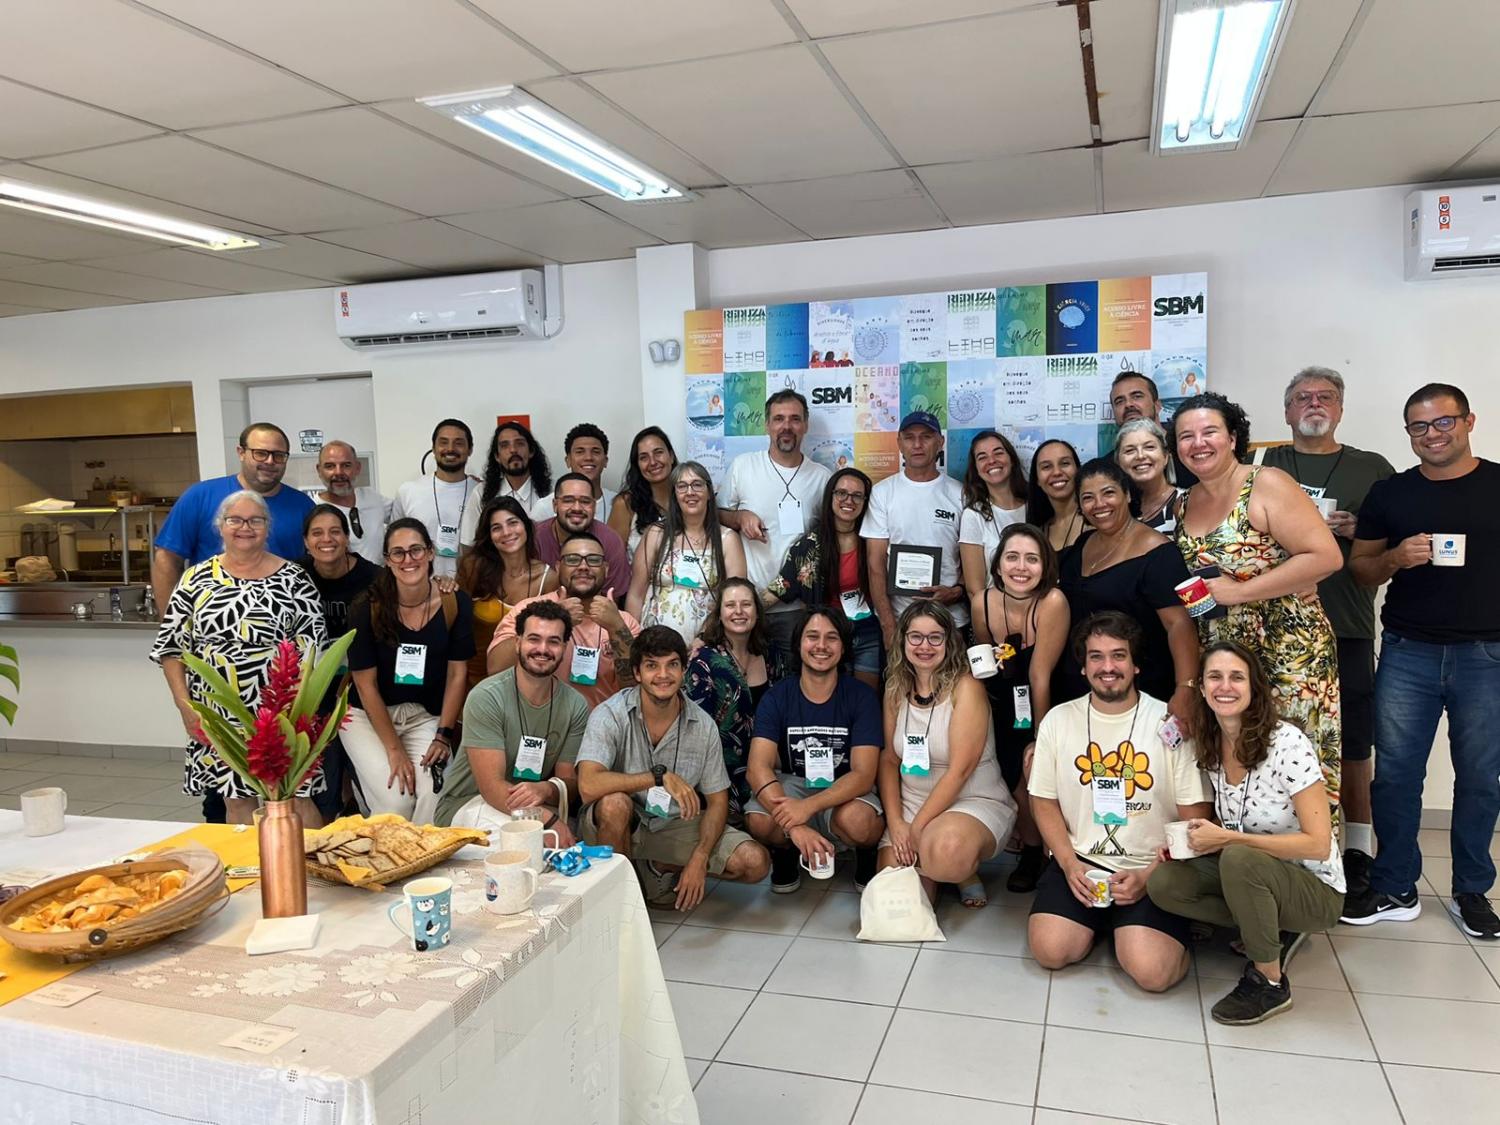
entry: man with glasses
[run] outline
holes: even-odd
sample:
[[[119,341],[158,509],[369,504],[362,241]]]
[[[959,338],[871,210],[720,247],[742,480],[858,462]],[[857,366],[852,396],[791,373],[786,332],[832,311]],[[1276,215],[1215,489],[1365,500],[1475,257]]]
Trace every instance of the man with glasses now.
[[[574,623],[571,638],[555,671],[556,677],[574,687],[593,708],[632,683],[630,660],[632,638],[642,630],[636,618],[618,607],[606,593],[607,560],[603,546],[593,534],[580,533],[572,535],[562,546],[559,562],[559,587],[552,592],[518,602],[498,625],[487,654],[487,668],[491,677],[514,666],[517,661],[517,622],[523,609],[538,601],[560,602]]]
[[[391,520],[407,517],[416,518],[426,526],[435,548],[434,576],[450,578],[455,577],[460,554],[473,544],[481,505],[478,479],[465,472],[473,447],[472,432],[463,421],[451,418],[439,422],[432,435],[433,474],[402,483],[392,506]]]
[[[335,440],[324,444],[318,454],[317,473],[324,486],[322,490],[309,490],[309,494],[316,502],[332,504],[342,509],[349,527],[349,549],[379,566],[383,560],[381,555],[385,528],[390,518],[391,503],[374,488],[356,486],[354,482],[364,469],[353,446],[346,442]]]
[[[629,587],[631,576],[630,561],[624,544],[615,532],[595,516],[593,484],[588,477],[580,473],[570,472],[557,479],[551,499],[557,514],[538,523],[535,532],[535,544],[539,557],[554,568],[558,567],[563,545],[570,537],[580,534],[590,535],[602,545],[606,560],[606,596],[622,600]]]
[[[1341,707],[1342,761],[1340,800],[1344,816],[1343,857],[1350,901],[1359,898],[1368,886],[1375,850],[1370,806],[1371,756],[1374,734],[1374,590],[1358,585],[1348,567],[1358,515],[1371,486],[1395,473],[1385,457],[1338,441],[1335,434],[1343,415],[1345,383],[1338,371],[1313,365],[1296,373],[1284,392],[1285,418],[1292,431],[1292,443],[1263,450],[1262,462],[1289,473],[1318,504],[1343,553],[1346,566],[1318,584],[1318,594],[1336,634]]]
[[[1416,881],[1423,871],[1418,835],[1427,762],[1440,717],[1447,713],[1449,746],[1455,776],[1451,819],[1452,895],[1447,907],[1461,929],[1473,938],[1500,940],[1500,921],[1486,897],[1497,875],[1491,849],[1500,803],[1500,603],[1495,583],[1495,560],[1500,557],[1500,465],[1473,455],[1469,439],[1476,421],[1465,392],[1449,384],[1431,383],[1413,393],[1404,406],[1403,423],[1419,465],[1373,485],[1360,512],[1349,566],[1358,582],[1372,588],[1390,581],[1382,610],[1381,656],[1375,682],[1375,774],[1371,795],[1378,848],[1367,894],[1346,904],[1343,922],[1357,925],[1417,919],[1421,910]]]

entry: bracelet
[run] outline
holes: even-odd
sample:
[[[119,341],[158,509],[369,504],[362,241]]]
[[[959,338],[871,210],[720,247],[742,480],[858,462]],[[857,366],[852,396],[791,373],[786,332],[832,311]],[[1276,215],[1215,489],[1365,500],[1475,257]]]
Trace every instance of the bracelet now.
[[[543,824],[543,830],[550,829],[558,822],[558,815],[554,812],[550,816]]]
[[[757,789],[756,789],[752,795],[753,799],[758,799],[760,793],[770,786],[778,783],[778,779],[773,778],[772,780],[767,782]]]

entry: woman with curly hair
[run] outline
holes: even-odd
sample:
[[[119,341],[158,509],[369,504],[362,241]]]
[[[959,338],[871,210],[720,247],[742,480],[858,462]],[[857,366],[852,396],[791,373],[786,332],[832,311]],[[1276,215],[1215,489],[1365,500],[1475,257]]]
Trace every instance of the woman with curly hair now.
[[[521,501],[505,494],[488,500],[480,511],[474,547],[461,561],[458,572],[458,585],[473,601],[475,657],[470,661],[468,679],[470,689],[487,676],[486,654],[495,632],[507,613],[520,601],[553,591],[559,584],[558,575],[537,554],[534,523]]]
[[[640,431],[632,441],[630,459],[624,476],[622,490],[614,499],[607,522],[626,544],[627,550],[632,558],[646,529],[664,518],[670,499],[670,478],[679,462],[669,438],[659,426],[648,426]]]

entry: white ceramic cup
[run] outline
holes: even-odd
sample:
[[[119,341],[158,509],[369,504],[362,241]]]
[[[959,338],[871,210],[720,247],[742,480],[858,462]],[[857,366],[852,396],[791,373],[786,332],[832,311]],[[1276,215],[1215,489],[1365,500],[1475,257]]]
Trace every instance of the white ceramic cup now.
[[[1181,860],[1193,858],[1198,854],[1193,849],[1189,841],[1189,821],[1173,821],[1164,826],[1169,854],[1172,858]]]
[[[1337,511],[1337,500],[1332,498],[1321,498],[1313,500],[1322,516],[1326,520]]]
[[[977,679],[985,679],[995,676],[999,670],[995,655],[995,647],[991,644],[977,644],[967,648],[967,656],[973,676]]]
[[[1110,884],[1111,872],[1100,869],[1091,869],[1086,872],[1086,876],[1092,885],[1093,899],[1090,905],[1099,908],[1110,907],[1113,902],[1113,896]]]
[[[529,852],[516,850],[493,853],[485,860],[485,909],[491,913],[509,915],[520,913],[530,905],[537,887],[537,874],[530,866]]]
[[[539,876],[544,869],[544,850],[547,836],[553,837],[551,847],[555,848],[559,846],[560,837],[555,830],[544,830],[541,821],[529,819],[517,819],[501,825],[499,846],[502,851],[520,850],[528,853],[530,869]]]
[[[1433,533],[1431,539],[1431,565],[1443,567],[1461,567],[1465,566],[1466,544],[1466,533]]]
[[[64,789],[53,787],[28,790],[20,795],[24,834],[35,837],[50,835],[62,831],[65,825],[65,813],[67,805],[67,797]]]
[[[831,878],[834,873],[835,867],[834,859],[831,854],[825,858],[820,855],[818,864],[809,865],[805,856],[799,856],[799,863],[801,867],[810,874],[813,879],[824,880]]]

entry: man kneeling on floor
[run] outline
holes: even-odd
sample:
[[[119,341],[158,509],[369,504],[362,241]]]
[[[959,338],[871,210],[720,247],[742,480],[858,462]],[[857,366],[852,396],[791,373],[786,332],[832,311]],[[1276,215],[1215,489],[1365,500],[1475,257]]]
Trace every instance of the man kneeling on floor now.
[[[1153,904],[1145,890],[1170,820],[1211,816],[1209,790],[1188,745],[1169,746],[1163,734],[1167,703],[1140,693],[1133,684],[1137,671],[1133,657],[1141,635],[1136,621],[1118,612],[1091,615],[1075,632],[1072,644],[1091,691],[1086,697],[1052,707],[1040,724],[1028,786],[1036,823],[1053,857],[1041,875],[1029,922],[1028,938],[1032,956],[1046,968],[1058,969],[1087,958],[1096,939],[1112,932],[1119,965],[1145,990],[1163,992],[1181,980],[1189,965],[1190,922]],[[1108,895],[1098,896],[1091,871],[1107,874]]]
[[[702,900],[708,873],[736,882],[755,883],[766,877],[770,859],[765,849],[743,832],[727,826],[730,780],[725,768],[719,731],[710,716],[681,693],[688,653],[679,632],[668,626],[646,627],[636,638],[629,658],[636,683],[594,707],[577,756],[578,787],[585,805],[580,814],[580,833],[588,844],[611,844],[617,853],[634,859],[649,903],[688,911]]]
[[[883,739],[880,704],[873,690],[850,674],[840,674],[840,666],[849,647],[849,625],[829,607],[817,607],[806,612],[795,628],[791,644],[800,657],[801,675],[783,680],[768,691],[756,710],[754,733],[749,752],[747,778],[753,794],[745,809],[749,833],[772,849],[772,891],[789,894],[800,886],[799,864],[805,862],[810,872],[832,867],[837,840],[857,850],[855,884],[860,890],[874,873],[874,850],[885,829],[881,806],[873,791]]]

